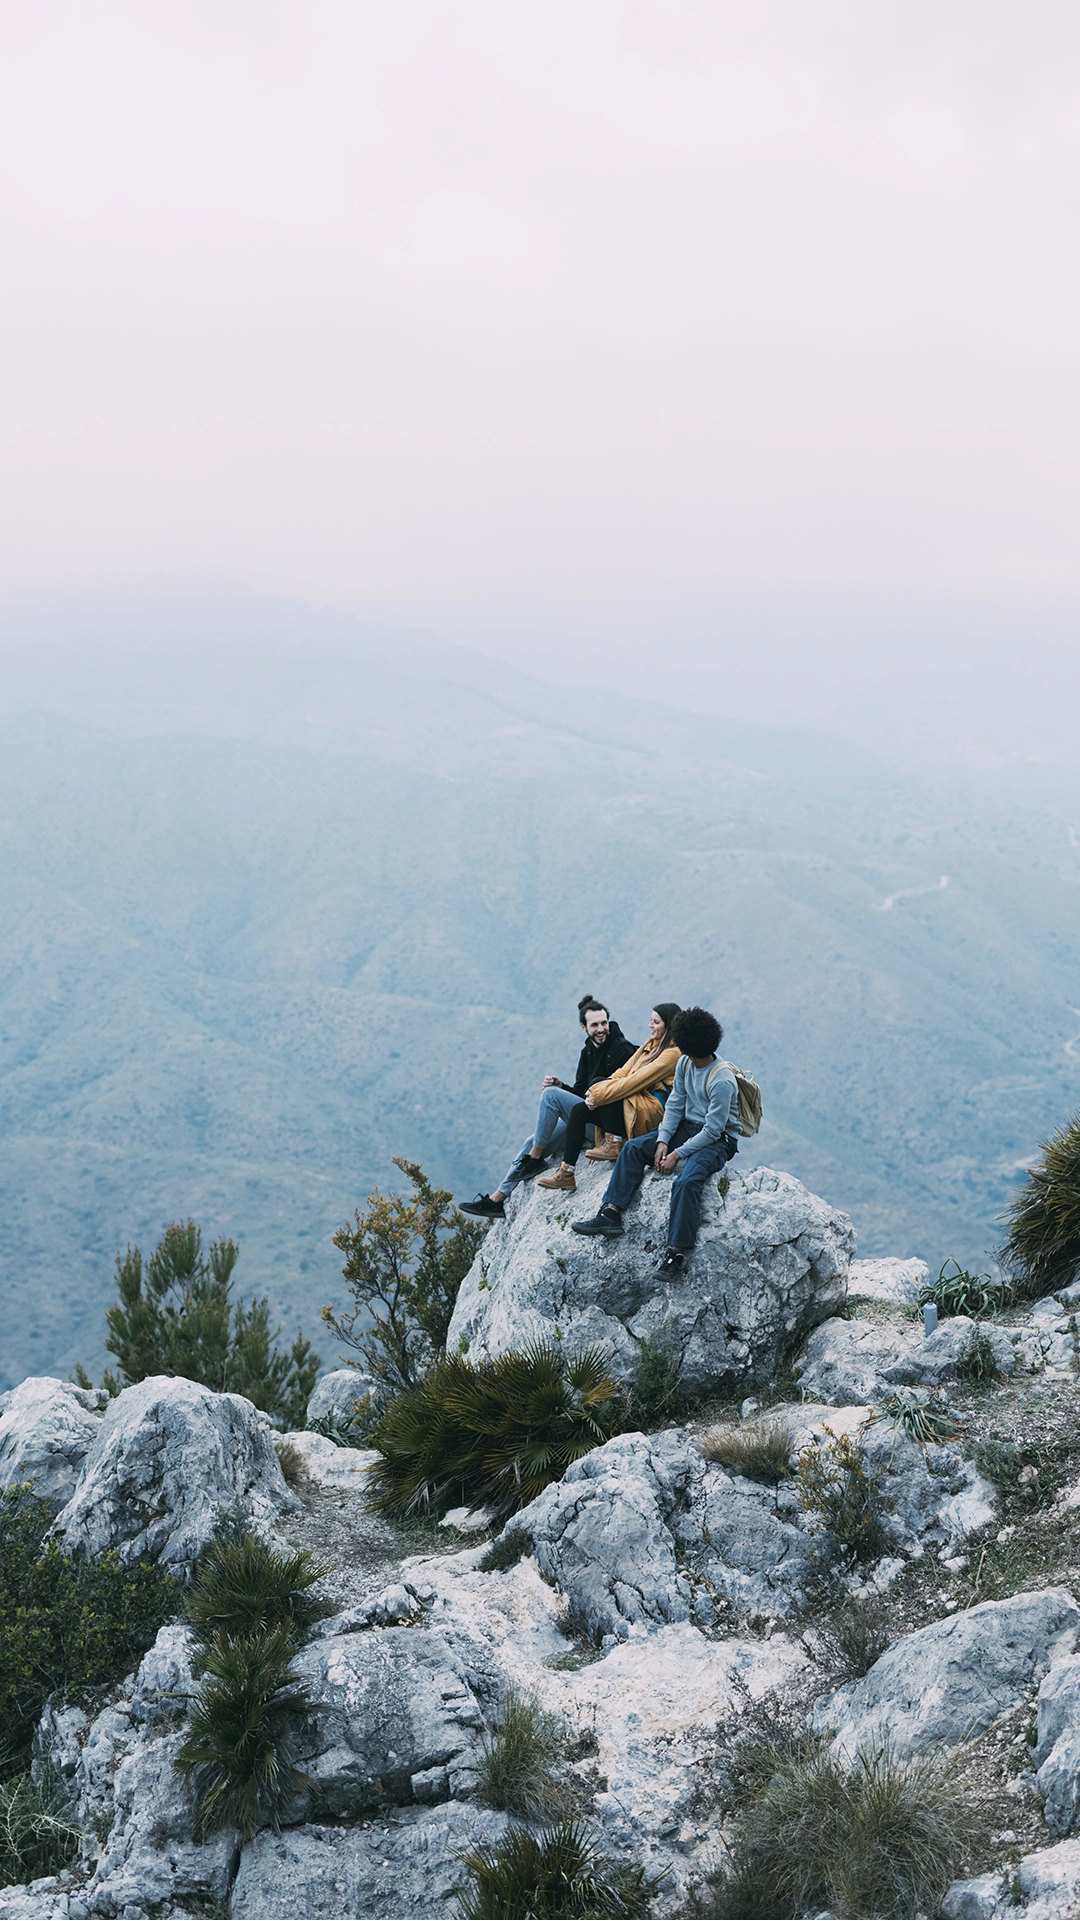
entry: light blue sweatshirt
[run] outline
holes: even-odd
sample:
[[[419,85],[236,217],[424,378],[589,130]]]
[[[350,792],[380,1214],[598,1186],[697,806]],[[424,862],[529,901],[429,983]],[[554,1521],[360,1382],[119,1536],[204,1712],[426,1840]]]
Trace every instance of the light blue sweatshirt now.
[[[738,1115],[738,1088],[734,1073],[729,1068],[714,1062],[696,1069],[685,1054],[678,1060],[671,1093],[668,1097],[658,1132],[659,1140],[667,1145],[683,1119],[698,1126],[701,1130],[676,1148],[679,1158],[685,1158],[725,1134],[738,1136],[741,1131]],[[705,1092],[711,1076],[711,1087]]]

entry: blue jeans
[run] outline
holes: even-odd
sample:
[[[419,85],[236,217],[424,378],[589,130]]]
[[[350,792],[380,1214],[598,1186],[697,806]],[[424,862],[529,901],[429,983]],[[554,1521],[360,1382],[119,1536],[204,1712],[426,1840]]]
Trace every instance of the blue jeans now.
[[[582,1098],[566,1089],[550,1087],[541,1091],[535,1132],[525,1142],[519,1154],[499,1184],[500,1191],[506,1195],[522,1178],[517,1170],[517,1161],[535,1145],[544,1157],[561,1147],[565,1137],[566,1121],[574,1107],[584,1104]]]
[[[673,1178],[668,1231],[668,1247],[685,1251],[693,1247],[698,1229],[704,1186],[709,1177],[724,1167],[737,1149],[726,1136],[697,1150],[681,1163]],[[659,1131],[655,1129],[642,1136],[626,1142],[620,1153],[603,1198],[605,1202],[621,1210],[633,1199],[648,1168],[654,1161]],[[684,1140],[700,1130],[697,1124],[682,1121],[676,1130],[671,1145],[677,1148],[680,1134]]]

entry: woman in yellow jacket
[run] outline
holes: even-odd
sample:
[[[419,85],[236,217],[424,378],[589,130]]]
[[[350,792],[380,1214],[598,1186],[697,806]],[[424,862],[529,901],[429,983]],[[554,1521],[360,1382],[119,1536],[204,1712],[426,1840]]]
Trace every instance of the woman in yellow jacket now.
[[[583,1146],[586,1128],[590,1123],[612,1136],[630,1139],[646,1133],[660,1124],[664,1102],[671,1088],[680,1049],[669,1040],[671,1025],[680,1008],[676,1003],[657,1003],[652,1012],[648,1039],[615,1074],[591,1087],[582,1102],[573,1108],[567,1121],[562,1163],[555,1173],[538,1181],[540,1187],[567,1192],[576,1192],[575,1167]],[[590,1159],[616,1160],[621,1146],[614,1143],[590,1151]]]

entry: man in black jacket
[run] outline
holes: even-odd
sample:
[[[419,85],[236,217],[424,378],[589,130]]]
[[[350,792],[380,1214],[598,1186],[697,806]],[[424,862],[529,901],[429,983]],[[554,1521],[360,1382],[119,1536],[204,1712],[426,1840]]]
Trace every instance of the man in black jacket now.
[[[635,1044],[625,1039],[617,1023],[611,1020],[605,1007],[588,994],[578,1002],[579,1021],[586,1035],[572,1087],[550,1073],[543,1080],[535,1132],[525,1143],[497,1189],[488,1194],[480,1192],[473,1201],[460,1204],[462,1212],[486,1218],[505,1218],[504,1201],[512,1187],[541,1173],[551,1152],[561,1148],[566,1121],[573,1107],[583,1103],[589,1087],[612,1076],[635,1053]]]

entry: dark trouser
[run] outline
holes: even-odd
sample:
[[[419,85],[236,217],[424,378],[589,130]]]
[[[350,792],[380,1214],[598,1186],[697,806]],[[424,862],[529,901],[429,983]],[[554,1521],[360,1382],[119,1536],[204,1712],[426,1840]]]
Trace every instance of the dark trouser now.
[[[624,1136],[625,1132],[623,1105],[622,1101],[591,1109],[584,1102],[574,1108],[567,1121],[562,1156],[564,1163],[574,1166],[581,1152],[587,1125],[594,1125],[607,1132]]]
[[[700,1217],[703,1189],[710,1176],[722,1169],[737,1150],[733,1140],[725,1136],[696,1151],[680,1163],[673,1180],[669,1219],[668,1246],[685,1251],[694,1245]],[[634,1197],[648,1168],[654,1162],[659,1130],[655,1130],[625,1143],[605,1192],[604,1202],[622,1210]],[[684,1121],[679,1124],[669,1145],[674,1148],[700,1130],[698,1124]]]

